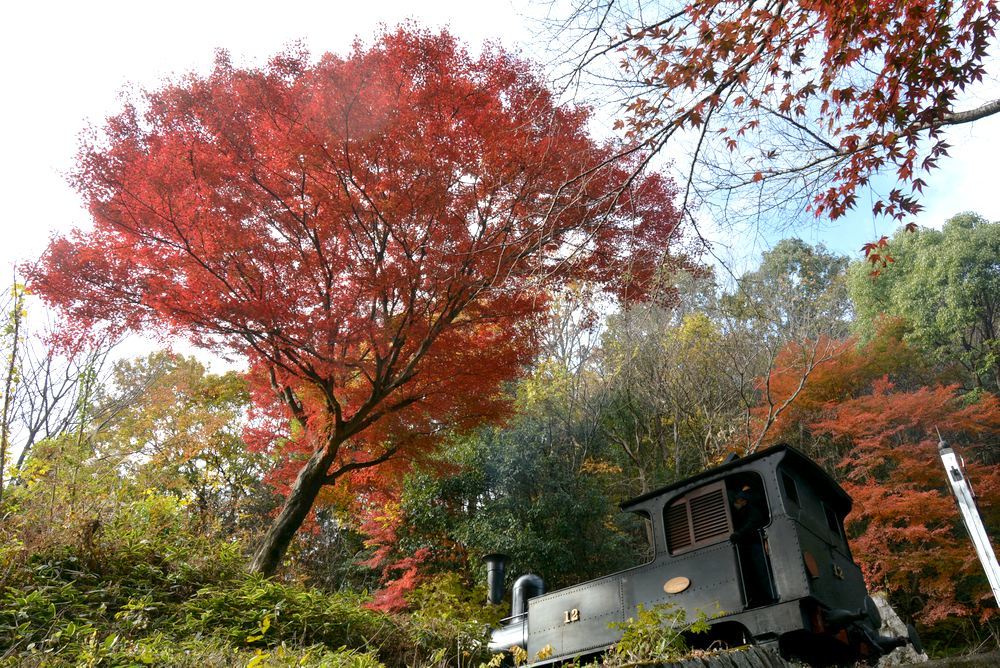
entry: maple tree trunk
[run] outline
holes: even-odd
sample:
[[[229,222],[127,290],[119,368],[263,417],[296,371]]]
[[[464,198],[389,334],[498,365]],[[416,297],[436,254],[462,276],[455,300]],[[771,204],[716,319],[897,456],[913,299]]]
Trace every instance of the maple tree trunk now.
[[[328,458],[329,446],[315,452],[300,471],[280,512],[268,529],[249,567],[249,571],[267,576],[274,575],[293,538],[311,509],[315,500],[325,483],[330,462]]]

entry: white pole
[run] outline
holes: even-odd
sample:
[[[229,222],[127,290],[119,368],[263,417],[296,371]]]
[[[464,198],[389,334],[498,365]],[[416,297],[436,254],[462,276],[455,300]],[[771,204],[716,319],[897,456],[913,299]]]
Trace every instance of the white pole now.
[[[956,500],[964,522],[990,584],[996,601],[1000,604],[1000,568],[974,500],[974,494],[964,472],[962,461],[939,435],[939,453],[947,474],[947,478]]]

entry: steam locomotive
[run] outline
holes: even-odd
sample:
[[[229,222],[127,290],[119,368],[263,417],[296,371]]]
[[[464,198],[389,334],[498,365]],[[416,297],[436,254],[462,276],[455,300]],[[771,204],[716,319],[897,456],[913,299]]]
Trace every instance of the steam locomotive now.
[[[490,647],[496,653],[518,645],[534,658],[548,645],[553,652],[536,666],[593,655],[614,646],[623,630],[611,624],[629,619],[640,605],[672,604],[687,611],[689,618],[700,612],[712,616],[710,632],[690,638],[703,645],[777,644],[782,654],[819,665],[859,661],[873,662],[896,647],[919,642],[911,626],[909,638],[880,636],[881,616],[866,590],[861,571],[852,558],[842,523],[852,506],[851,498],[825,471],[798,450],[780,444],[622,503],[621,509],[640,514],[652,525],[653,560],[639,566],[547,594],[538,575],[522,575],[512,586],[512,614],[492,633]],[[505,559],[501,554],[486,557],[491,602],[498,603],[503,596]]]

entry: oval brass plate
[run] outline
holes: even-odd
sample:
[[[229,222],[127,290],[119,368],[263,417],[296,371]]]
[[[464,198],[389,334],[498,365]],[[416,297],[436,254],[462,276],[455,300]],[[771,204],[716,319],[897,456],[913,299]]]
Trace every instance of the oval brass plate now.
[[[682,576],[671,578],[663,586],[664,591],[669,594],[674,594],[679,593],[687,589],[690,585],[690,580]]]

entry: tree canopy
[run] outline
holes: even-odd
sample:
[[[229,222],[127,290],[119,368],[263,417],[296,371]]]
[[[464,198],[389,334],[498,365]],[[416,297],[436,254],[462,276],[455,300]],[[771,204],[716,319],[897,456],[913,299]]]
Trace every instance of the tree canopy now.
[[[755,270],[747,272],[739,278],[737,289],[726,299],[728,308],[739,318],[760,321],[759,333],[762,338],[773,338],[786,341],[798,338],[815,338],[822,334],[841,336],[847,332],[847,323],[851,308],[845,282],[848,258],[831,252],[821,244],[814,247],[797,238],[782,239],[771,249],[763,253],[760,266]]]
[[[248,357],[258,404],[280,421],[267,440],[286,454],[290,496],[259,552],[255,567],[271,573],[322,488],[374,466],[407,463],[432,446],[445,424],[457,431],[498,416],[506,409],[498,385],[518,374],[531,357],[549,289],[572,277],[594,280],[625,299],[635,298],[663,260],[677,228],[672,185],[656,174],[641,178],[586,134],[587,111],[558,105],[527,64],[496,48],[471,57],[450,35],[398,29],[342,57],[326,54],[313,63],[304,52],[281,53],[260,69],[235,68],[223,54],[207,76],[192,75],[132,100],[82,145],[74,181],[94,217],[94,229],[54,240],[29,278],[33,288],[70,318],[67,338],[99,326],[117,331],[156,328],[187,336],[199,345]]]
[[[919,228],[915,233],[899,232],[891,239],[882,253],[892,259],[874,281],[860,262],[851,269],[849,282],[858,317],[856,327],[863,336],[871,337],[879,317],[884,314],[905,319],[910,328],[905,338],[939,364],[958,368],[956,379],[969,389],[978,388],[996,392],[1000,389],[1000,253],[1000,224],[990,222],[975,213],[963,213],[950,218],[940,230]]]

